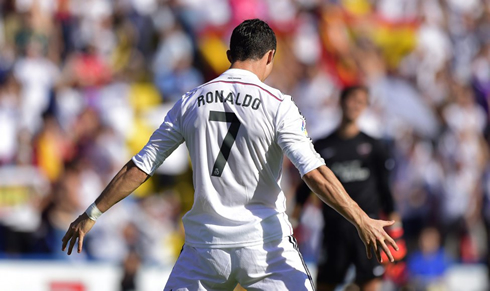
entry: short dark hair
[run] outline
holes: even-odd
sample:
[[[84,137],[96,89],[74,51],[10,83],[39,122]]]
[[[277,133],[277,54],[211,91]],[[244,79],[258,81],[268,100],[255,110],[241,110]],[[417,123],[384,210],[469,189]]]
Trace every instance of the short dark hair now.
[[[343,88],[340,94],[340,102],[343,103],[350,95],[359,90],[362,91],[363,91],[368,95],[369,95],[369,91],[367,87],[363,85],[352,85]]]
[[[244,61],[248,59],[255,60],[262,58],[269,50],[276,50],[276,37],[274,32],[267,23],[259,19],[250,19],[244,21],[233,30],[230,42],[230,62],[240,61]]]

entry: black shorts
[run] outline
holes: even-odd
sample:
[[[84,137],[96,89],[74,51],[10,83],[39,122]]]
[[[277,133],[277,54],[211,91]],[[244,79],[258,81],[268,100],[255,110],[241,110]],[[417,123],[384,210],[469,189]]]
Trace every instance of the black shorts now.
[[[384,268],[377,260],[374,251],[371,259],[367,258],[365,247],[359,236],[356,228],[349,223],[339,222],[336,227],[329,227],[324,233],[324,237],[322,249],[322,255],[319,261],[317,280],[317,284],[338,284],[343,283],[347,272],[352,263],[355,267],[356,271],[355,283],[361,284],[376,278],[381,277],[384,273]]]

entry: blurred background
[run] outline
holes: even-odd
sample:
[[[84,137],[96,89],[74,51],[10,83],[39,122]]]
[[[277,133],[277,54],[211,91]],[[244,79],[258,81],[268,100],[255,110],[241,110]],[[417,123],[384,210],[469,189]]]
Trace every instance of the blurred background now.
[[[183,244],[182,215],[192,206],[193,193],[191,169],[185,147],[180,147],[140,189],[102,216],[86,239],[84,253],[68,256],[60,251],[62,237],[70,222],[86,209],[113,176],[147,141],[174,102],[190,89],[217,76],[230,66],[225,55],[232,29],[244,19],[259,18],[268,21],[279,39],[275,68],[266,82],[292,96],[308,122],[307,130],[314,141],[331,132],[339,122],[338,93],[345,86],[362,83],[370,88],[370,107],[362,118],[361,129],[390,145],[395,162],[392,186],[398,211],[402,216],[408,252],[401,272],[385,279],[384,290],[488,290],[488,279],[490,214],[489,111],[490,89],[490,2],[482,0],[101,0],[0,0],[0,290],[76,291],[109,290],[161,290]],[[314,272],[322,224],[321,210],[316,203],[310,203],[299,222],[298,238],[306,259]],[[283,184],[292,211],[294,205],[294,192],[300,180],[297,170],[286,160]]]

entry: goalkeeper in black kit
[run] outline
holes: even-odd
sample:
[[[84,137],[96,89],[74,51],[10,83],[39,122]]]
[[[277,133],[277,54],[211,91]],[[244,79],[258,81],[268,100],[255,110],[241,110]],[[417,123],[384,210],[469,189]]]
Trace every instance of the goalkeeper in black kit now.
[[[377,218],[382,214],[391,220],[401,221],[395,210],[394,203],[389,184],[389,174],[395,163],[389,157],[388,151],[380,141],[369,136],[360,130],[357,124],[358,119],[369,104],[369,96],[367,88],[360,86],[352,86],[344,89],[340,95],[340,103],[343,115],[341,123],[333,133],[326,137],[315,142],[314,146],[317,151],[324,159],[327,165],[342,183],[349,194],[370,217]],[[385,274],[385,268],[374,258],[368,259],[365,255],[365,247],[361,241],[357,239],[357,230],[332,209],[328,207],[322,207],[324,221],[323,240],[321,244],[321,254],[318,261],[317,291],[333,290],[343,282],[349,267],[353,264],[356,269],[355,283],[363,290],[380,290],[381,277]],[[304,204],[309,197],[311,192],[303,182],[298,188],[296,195],[296,207],[293,216],[298,217]],[[405,251],[400,251],[397,256],[404,256]],[[389,263],[385,256],[383,263]],[[399,224],[397,234],[402,229]]]

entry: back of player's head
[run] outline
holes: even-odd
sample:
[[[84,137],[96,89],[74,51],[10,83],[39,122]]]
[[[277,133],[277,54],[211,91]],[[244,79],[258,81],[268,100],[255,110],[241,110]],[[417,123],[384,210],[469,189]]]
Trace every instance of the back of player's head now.
[[[367,87],[363,85],[353,85],[343,88],[340,94],[340,102],[341,104],[349,97],[354,93],[358,91],[363,91],[367,96],[369,95],[369,91]]]
[[[230,53],[230,62],[261,59],[269,50],[276,50],[277,43],[275,34],[266,22],[259,19],[250,19],[244,21],[233,30],[230,42]]]

